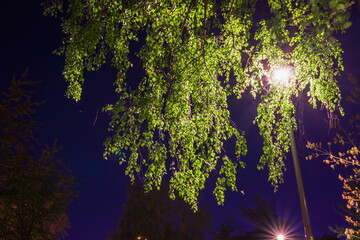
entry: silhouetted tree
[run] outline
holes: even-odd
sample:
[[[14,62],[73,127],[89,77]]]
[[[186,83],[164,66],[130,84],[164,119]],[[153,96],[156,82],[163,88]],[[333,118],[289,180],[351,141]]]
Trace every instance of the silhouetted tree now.
[[[234,223],[234,219],[230,218],[226,218],[226,220],[222,223],[221,224],[218,231],[215,233],[214,240],[230,240],[234,239],[234,232],[236,231],[237,227]]]
[[[188,240],[196,239],[200,240],[205,238],[205,229],[210,225],[210,214],[205,210],[200,207],[199,211],[195,213],[189,209],[186,203],[182,199],[171,200],[168,196],[168,185],[165,184],[159,191],[155,190],[145,193],[141,185],[137,183],[127,189],[127,201],[123,207],[123,215],[119,222],[117,232],[111,236],[111,240],[134,240],[138,238],[152,240]]]
[[[28,89],[37,83],[25,79],[25,73],[20,80],[13,78],[7,92],[2,92],[0,103],[0,240],[50,240],[63,238],[66,234],[66,230],[69,226],[67,207],[74,195],[73,187],[73,178],[63,164],[62,160],[56,157],[59,148],[56,143],[51,146],[41,144],[34,134],[37,129],[37,124],[32,117],[36,107],[41,104],[32,100],[33,93]]]
[[[290,236],[293,234],[290,230],[290,222],[282,220],[276,213],[272,202],[266,201],[260,197],[256,197],[254,200],[256,204],[256,206],[252,208],[241,208],[242,214],[243,217],[248,219],[254,225],[254,229],[245,233],[242,235],[236,236],[230,239],[242,240],[246,240],[265,239],[274,238],[278,233],[282,233]]]

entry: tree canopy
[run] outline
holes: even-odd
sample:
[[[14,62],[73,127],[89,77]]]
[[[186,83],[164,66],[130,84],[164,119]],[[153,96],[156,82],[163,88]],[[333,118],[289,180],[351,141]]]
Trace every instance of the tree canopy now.
[[[257,108],[257,115],[254,121],[263,139],[263,152],[258,165],[258,169],[269,168],[269,180],[276,188],[283,180],[285,154],[289,149],[288,128],[296,129],[294,99],[302,92],[306,92],[310,103],[315,108],[320,104],[330,112],[341,111],[340,102],[341,97],[336,78],[343,69],[340,44],[334,36],[335,32],[342,32],[351,25],[347,11],[352,4],[353,0],[226,0],[222,1],[208,0],[147,0],[137,1],[105,0],[101,1],[89,0],[44,0],[44,13],[62,17],[61,26],[65,36],[58,53],[65,55],[64,77],[68,84],[66,95],[76,101],[80,100],[84,81],[84,72],[97,70],[107,62],[119,71],[113,85],[119,97],[118,101],[104,108],[113,115],[109,128],[113,135],[105,141],[105,159],[111,154],[119,155],[119,162],[127,164],[126,173],[134,181],[135,175],[142,175],[146,191],[160,187],[163,176],[169,175],[171,197],[176,192],[196,210],[198,195],[210,173],[216,170],[219,174],[213,191],[219,204],[224,203],[224,191],[228,188],[236,192],[236,171],[238,166],[245,167],[245,163],[239,158],[247,152],[244,134],[231,119],[227,98],[234,94],[239,100],[246,91],[260,102]],[[288,84],[271,83],[275,69],[289,66],[292,75]],[[133,67],[134,59],[139,59],[145,73],[140,82],[127,78],[127,71]],[[228,142],[234,144],[235,160],[223,145]],[[138,48],[131,47],[134,43]]]

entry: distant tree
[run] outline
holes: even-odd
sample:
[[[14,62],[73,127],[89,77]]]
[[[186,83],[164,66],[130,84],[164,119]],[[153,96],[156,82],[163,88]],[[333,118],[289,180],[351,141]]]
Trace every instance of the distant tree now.
[[[269,202],[258,196],[259,197],[254,198],[255,206],[251,208],[241,207],[242,217],[247,218],[254,227],[254,229],[243,234],[237,236],[231,239],[238,240],[258,240],[276,238],[276,235],[281,233],[287,235],[291,237],[292,234],[290,226],[290,222],[282,220],[275,211],[274,207],[272,202]]]
[[[7,92],[2,92],[0,103],[0,240],[49,240],[62,239],[66,234],[66,229],[70,227],[66,209],[74,195],[72,188],[74,180],[62,162],[56,155],[60,148],[55,143],[51,146],[41,144],[34,134],[38,127],[32,116],[35,112],[35,108],[41,103],[32,100],[33,92],[28,89],[37,83],[25,79],[25,73],[20,80],[13,77]]]
[[[138,238],[150,240],[190,240],[195,239],[200,240],[205,239],[205,231],[210,223],[210,214],[201,208],[195,213],[188,208],[185,202],[181,199],[172,200],[168,198],[168,189],[166,184],[159,190],[153,190],[145,194],[140,183],[136,183],[128,188],[127,193],[127,201],[123,207],[123,215],[119,222],[117,232],[111,236],[111,240],[134,240]]]
[[[259,227],[266,225],[267,225],[271,222],[278,219],[279,218],[275,211],[274,207],[272,202],[269,202],[258,196],[254,198],[255,206],[256,207],[250,208],[241,207],[242,216],[248,219],[254,226]]]
[[[263,154],[260,158],[258,169],[269,168],[269,180],[276,188],[283,180],[286,152],[290,150],[289,128],[296,129],[294,98],[305,91],[309,97],[309,103],[315,108],[319,103],[331,112],[338,111],[343,113],[340,103],[341,97],[336,78],[343,69],[340,44],[334,36],[350,26],[348,10],[354,4],[354,0],[273,0],[262,1],[252,0],[145,0],[141,1],[129,0],[44,0],[45,14],[61,15],[61,26],[66,36],[58,53],[65,55],[64,78],[68,83],[67,96],[77,101],[81,99],[85,71],[97,71],[104,63],[110,63],[117,71],[114,90],[120,96],[115,103],[105,108],[113,115],[109,130],[114,134],[105,141],[105,158],[111,154],[119,156],[119,162],[127,164],[126,174],[134,181],[136,175],[143,174],[146,191],[160,187],[163,177],[168,173],[170,180],[170,196],[174,198],[176,193],[196,209],[198,196],[211,172],[217,172],[218,176],[213,192],[219,204],[223,204],[226,188],[237,192],[236,181],[237,167],[246,167],[241,158],[247,151],[244,133],[232,122],[228,100],[231,95],[240,99],[245,91],[259,100],[255,122],[263,139]],[[276,69],[285,66],[289,67],[287,74],[293,73],[287,87],[273,81]],[[138,69],[144,72],[142,80],[127,79],[127,71],[136,65],[141,65]],[[231,150],[227,151],[225,145],[229,141],[233,143]],[[125,149],[124,156],[118,154]]]
[[[335,135],[332,140],[328,142],[324,147],[322,143],[314,143],[308,142],[307,147],[314,150],[314,153],[307,157],[309,159],[320,157],[321,158],[325,158],[324,162],[334,169],[337,167],[344,167],[351,170],[344,174],[338,176],[343,183],[343,190],[342,197],[346,202],[346,208],[342,208],[345,219],[351,226],[347,228],[335,228],[335,231],[340,233],[350,239],[360,239],[360,164],[359,160],[360,138],[360,87],[357,82],[358,80],[350,75],[349,79],[352,84],[350,94],[347,99],[353,109],[357,110],[347,119],[342,119],[342,121],[337,121]]]
[[[237,229],[237,227],[234,222],[234,219],[230,218],[227,218],[220,226],[213,239],[216,240],[232,240],[235,232]]]

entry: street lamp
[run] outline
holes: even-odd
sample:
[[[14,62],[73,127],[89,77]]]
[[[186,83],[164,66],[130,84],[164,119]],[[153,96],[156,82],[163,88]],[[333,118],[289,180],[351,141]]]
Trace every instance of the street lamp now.
[[[303,221],[304,225],[305,239],[308,240],[314,240],[312,233],[312,230],[306,200],[303,183],[296,146],[293,131],[290,126],[289,133],[290,141],[291,145],[291,149],[294,166],[297,185]],[[277,84],[284,85],[288,84],[292,76],[292,69],[288,67],[279,68],[274,70],[271,75],[271,79],[273,84]],[[277,240],[285,240],[284,236],[278,235]]]

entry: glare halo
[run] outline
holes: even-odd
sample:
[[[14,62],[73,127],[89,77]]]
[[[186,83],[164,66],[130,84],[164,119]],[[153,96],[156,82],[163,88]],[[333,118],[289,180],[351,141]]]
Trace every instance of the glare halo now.
[[[288,67],[278,67],[280,68],[276,68],[272,71],[270,79],[271,83],[271,84],[275,85],[288,86],[293,75],[293,71],[292,68]]]

